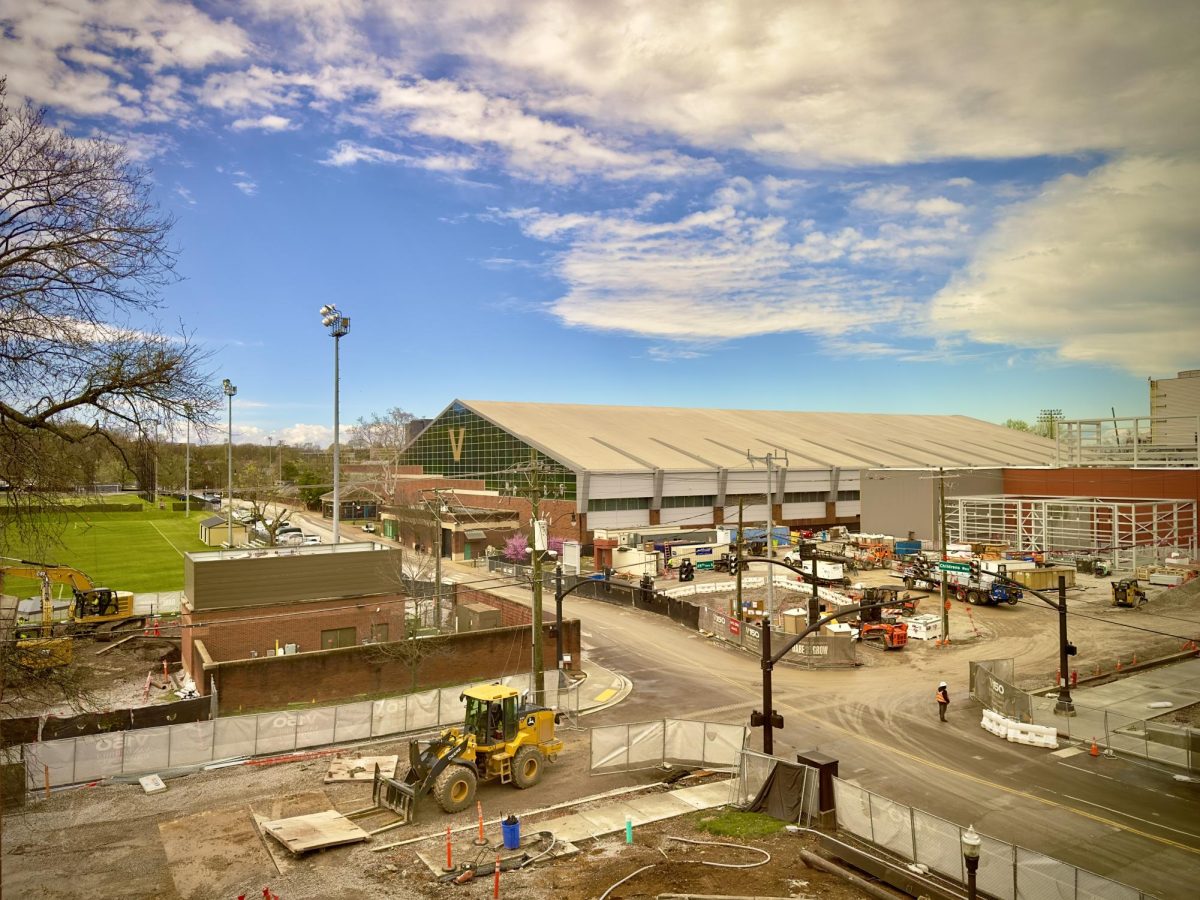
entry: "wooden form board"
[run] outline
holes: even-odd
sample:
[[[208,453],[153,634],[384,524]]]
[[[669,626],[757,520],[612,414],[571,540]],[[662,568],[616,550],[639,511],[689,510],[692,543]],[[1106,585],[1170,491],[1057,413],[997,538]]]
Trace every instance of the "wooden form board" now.
[[[266,822],[262,826],[263,830],[294,854],[298,855],[309,851],[368,840],[369,835],[352,821],[334,810],[326,811]]]
[[[388,777],[394,777],[399,760],[399,755],[385,756],[341,757],[331,760],[328,771],[324,779],[324,783],[343,782],[373,782],[374,770],[377,764],[381,774]]]

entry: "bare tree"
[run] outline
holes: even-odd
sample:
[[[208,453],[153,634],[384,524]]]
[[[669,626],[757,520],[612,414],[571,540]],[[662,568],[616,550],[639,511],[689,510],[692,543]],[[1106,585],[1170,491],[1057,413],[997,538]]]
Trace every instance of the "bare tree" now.
[[[358,448],[383,448],[389,450],[399,450],[406,443],[409,424],[415,419],[414,415],[397,407],[392,407],[382,415],[376,414],[358,418],[349,442],[350,446]]]
[[[176,337],[161,333],[153,319],[161,289],[174,279],[175,250],[167,243],[173,222],[152,202],[149,172],[132,164],[124,147],[112,143],[74,138],[47,124],[44,113],[27,104],[10,111],[4,82],[0,80],[0,478],[8,483],[11,514],[0,521],[29,535],[38,520],[28,512],[58,503],[55,491],[72,473],[67,447],[93,441],[107,442],[124,458],[126,444],[116,438],[119,431],[134,441],[181,418],[189,405],[194,419],[207,417],[217,404],[216,388],[203,368],[207,357],[182,333]]]
[[[441,628],[442,611],[436,589],[436,568],[433,558],[426,554],[402,550],[394,556],[385,573],[386,580],[396,585],[398,590],[409,598],[404,601],[402,616],[403,622],[403,634],[373,646],[373,655],[377,661],[393,660],[402,663],[409,671],[409,691],[415,691],[418,686],[421,665],[426,660],[449,652],[449,644]]]

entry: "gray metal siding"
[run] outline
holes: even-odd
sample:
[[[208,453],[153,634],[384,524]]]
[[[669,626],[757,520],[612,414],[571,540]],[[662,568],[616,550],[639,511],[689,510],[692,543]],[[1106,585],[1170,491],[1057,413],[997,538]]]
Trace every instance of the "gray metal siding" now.
[[[195,611],[271,605],[300,601],[361,596],[400,589],[400,551],[381,550],[374,552],[320,554],[195,561],[187,557],[185,565],[185,592]]]

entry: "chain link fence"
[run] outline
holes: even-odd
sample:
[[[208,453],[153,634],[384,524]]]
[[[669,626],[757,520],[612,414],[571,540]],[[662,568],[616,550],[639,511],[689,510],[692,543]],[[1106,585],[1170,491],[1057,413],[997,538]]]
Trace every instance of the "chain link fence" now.
[[[29,790],[91,781],[116,775],[139,775],[245,757],[279,755],[345,742],[434,730],[462,724],[464,713],[460,693],[474,684],[495,683],[491,680],[383,699],[300,710],[280,711],[23,744],[21,748]],[[552,671],[548,673],[548,683],[558,676],[558,685],[549,689],[568,721],[579,727],[579,686]],[[500,680],[519,690],[527,689],[531,675],[519,675]]]
[[[835,777],[834,787],[838,828],[889,852],[904,864],[926,865],[932,873],[962,883],[967,880],[961,846],[962,828],[952,822],[886,798]],[[1156,900],[1151,896],[1129,886],[1031,850],[980,834],[982,841],[977,879],[978,893],[1000,900]]]
[[[852,667],[856,665],[856,644],[849,635],[823,635],[815,634],[807,637],[795,645],[784,658],[788,662],[809,668],[829,668]],[[702,606],[700,610],[700,629],[711,634],[715,639],[738,646],[753,654],[761,655],[762,626],[740,620]],[[772,628],[772,647],[779,648],[790,635],[786,632]]]
[[[1074,716],[1056,715],[1058,690],[1041,695],[1031,694],[1013,684],[1014,663],[1012,659],[970,661],[970,695],[985,707],[1018,722],[1054,728],[1061,739],[1089,744],[1093,741],[1100,747],[1129,756],[1193,772],[1200,771],[1200,730],[1161,719],[1144,719],[1122,715],[1107,709],[1092,708],[1073,700]]]
[[[730,782],[729,804],[744,809],[756,799],[780,760],[775,757],[744,748],[740,753],[736,775]],[[795,821],[807,827],[819,816],[819,771],[808,766],[789,764],[791,768],[803,771],[803,778],[800,793],[802,800],[800,814]]]
[[[591,732],[590,753],[590,770],[592,775],[625,772],[658,767],[665,764],[716,769],[736,770],[749,732],[745,726],[677,719],[664,719],[655,721],[592,728]]]

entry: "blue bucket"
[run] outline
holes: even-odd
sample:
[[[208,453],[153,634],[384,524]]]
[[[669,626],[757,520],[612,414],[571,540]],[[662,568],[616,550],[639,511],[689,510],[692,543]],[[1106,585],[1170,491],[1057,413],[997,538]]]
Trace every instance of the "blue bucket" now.
[[[520,823],[518,818],[511,814],[502,821],[502,834],[504,847],[508,850],[515,850],[520,848]]]

